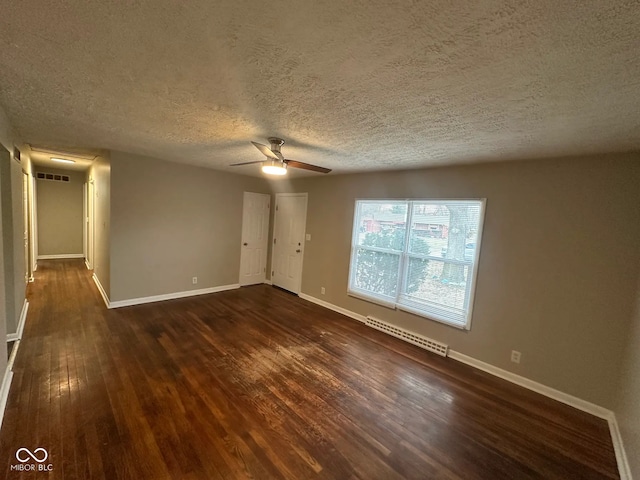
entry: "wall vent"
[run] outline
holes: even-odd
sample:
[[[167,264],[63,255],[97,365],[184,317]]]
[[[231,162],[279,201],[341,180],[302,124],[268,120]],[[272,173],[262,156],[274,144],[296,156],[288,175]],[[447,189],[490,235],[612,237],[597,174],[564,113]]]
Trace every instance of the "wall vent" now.
[[[448,345],[436,341],[395,326],[371,316],[366,316],[366,324],[371,327],[415,345],[424,349],[442,356],[446,357],[448,352]]]
[[[70,177],[67,175],[56,174],[41,172],[36,172],[36,178],[39,180],[43,180],[63,182],[70,182]]]

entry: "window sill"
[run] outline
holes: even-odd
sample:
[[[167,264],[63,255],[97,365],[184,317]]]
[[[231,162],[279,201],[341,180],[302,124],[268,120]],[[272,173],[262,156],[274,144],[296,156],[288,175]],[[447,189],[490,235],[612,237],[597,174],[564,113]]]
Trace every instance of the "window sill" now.
[[[440,323],[462,330],[469,330],[470,325],[463,324],[442,318],[440,318],[436,315],[416,309],[410,307],[402,304],[397,304],[396,309],[418,316],[426,319]]]
[[[445,318],[442,318],[432,313],[427,312],[402,304],[392,302],[388,302],[374,297],[370,297],[358,292],[347,291],[348,296],[355,298],[393,310],[399,310],[432,321],[440,323],[461,330],[470,330],[470,322],[467,324],[463,324],[449,320]]]
[[[351,291],[347,291],[347,295],[367,302],[382,306],[389,309],[396,310],[396,304],[392,302],[386,302],[383,300],[374,297],[370,297],[360,293]]]

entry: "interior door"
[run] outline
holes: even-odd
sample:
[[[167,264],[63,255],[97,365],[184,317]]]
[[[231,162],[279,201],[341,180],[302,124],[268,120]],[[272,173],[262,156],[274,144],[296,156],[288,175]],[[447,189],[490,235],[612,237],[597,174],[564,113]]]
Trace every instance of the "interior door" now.
[[[87,224],[87,256],[86,261],[88,269],[94,269],[94,255],[95,235],[95,231],[94,227],[95,223],[95,189],[94,180],[90,179],[88,183],[87,206],[88,214],[85,220]]]
[[[87,201],[88,193],[88,183],[84,181],[83,186],[83,254],[86,262],[88,265],[88,250],[87,246],[88,242],[88,199]]]
[[[297,294],[300,293],[306,222],[307,194],[277,194],[274,231],[272,266],[272,284]]]
[[[270,202],[270,195],[247,192],[244,192],[243,205],[242,240],[240,267],[240,285],[243,286],[264,283],[266,276],[266,262],[267,258]]]
[[[25,267],[25,283],[29,282],[31,276],[32,278],[30,252],[29,237],[29,203],[28,199],[29,189],[29,177],[27,173],[23,171],[23,184],[22,191],[23,203],[22,207],[23,217],[23,232]]]
[[[30,205],[30,239],[29,241],[31,249],[30,254],[32,263],[31,268],[32,275],[29,281],[33,281],[33,272],[35,272],[37,268],[38,246],[37,237],[38,239],[37,222],[37,204],[36,200],[37,196],[37,180],[31,175],[31,188],[29,201]]]

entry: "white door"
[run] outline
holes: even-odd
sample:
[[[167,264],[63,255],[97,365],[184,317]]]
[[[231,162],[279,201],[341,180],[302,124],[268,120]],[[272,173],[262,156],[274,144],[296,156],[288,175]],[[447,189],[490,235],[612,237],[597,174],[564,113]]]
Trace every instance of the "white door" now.
[[[35,272],[37,268],[37,256],[38,258],[37,241],[38,236],[37,227],[37,204],[36,200],[37,196],[36,192],[37,186],[37,182],[33,175],[31,178],[31,190],[29,202],[31,207],[30,214],[30,227],[31,231],[30,235],[31,257],[32,264],[31,267],[32,276],[29,281],[33,281],[33,272]]]
[[[29,281],[32,276],[30,255],[29,234],[29,208],[28,195],[29,177],[27,173],[23,171],[23,225],[25,268],[25,283],[29,282]]]
[[[87,254],[86,261],[88,269],[94,269],[94,255],[95,235],[95,231],[94,227],[95,223],[95,189],[94,180],[90,179],[88,183],[87,204],[88,215],[86,216],[85,221],[87,225]]]
[[[87,204],[88,188],[88,184],[86,181],[83,185],[83,254],[86,262],[88,265],[88,251],[87,246],[88,240],[87,236],[88,232],[88,208]]]
[[[300,293],[305,234],[307,202],[307,193],[302,194],[276,194],[276,208],[274,226],[274,233],[272,263],[272,284],[297,294]]]
[[[242,240],[240,266],[240,285],[243,286],[264,283],[266,276],[266,266],[268,242],[270,195],[244,192],[243,207]]]

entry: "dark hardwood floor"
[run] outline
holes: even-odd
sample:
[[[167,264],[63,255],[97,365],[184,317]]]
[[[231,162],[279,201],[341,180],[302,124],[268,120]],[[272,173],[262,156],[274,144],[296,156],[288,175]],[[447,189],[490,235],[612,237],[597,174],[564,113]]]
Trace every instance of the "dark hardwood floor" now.
[[[0,438],[0,474],[9,479],[310,479],[436,479],[619,478],[606,422],[451,360],[437,356],[272,287],[260,286],[185,299],[107,311],[82,261],[40,261],[34,284],[30,285],[28,319],[14,366],[14,376]],[[16,472],[11,466],[17,464],[16,450],[46,448],[51,471]]]

